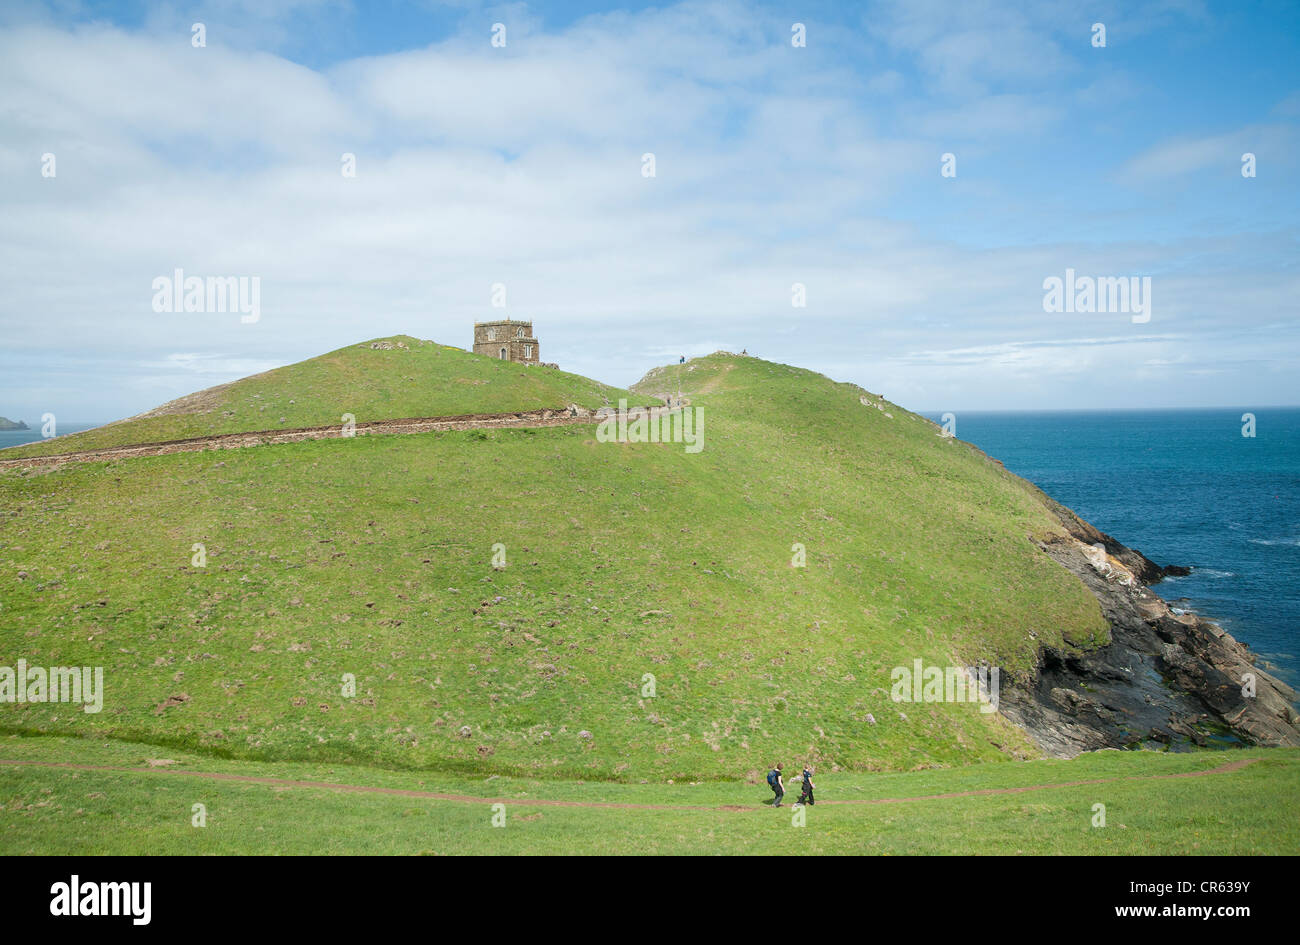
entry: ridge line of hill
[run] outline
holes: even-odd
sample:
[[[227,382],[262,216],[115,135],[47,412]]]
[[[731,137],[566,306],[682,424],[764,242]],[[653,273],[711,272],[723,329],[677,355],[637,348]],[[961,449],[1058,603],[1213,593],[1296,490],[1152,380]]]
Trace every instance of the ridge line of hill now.
[[[350,419],[441,418],[535,410],[574,404],[592,410],[636,395],[566,371],[537,369],[472,353],[457,348],[403,335],[350,345],[309,359],[194,392],[130,417],[84,430],[9,447],[1,455],[15,459],[85,450],[114,448],[228,434],[288,431],[339,425]]]

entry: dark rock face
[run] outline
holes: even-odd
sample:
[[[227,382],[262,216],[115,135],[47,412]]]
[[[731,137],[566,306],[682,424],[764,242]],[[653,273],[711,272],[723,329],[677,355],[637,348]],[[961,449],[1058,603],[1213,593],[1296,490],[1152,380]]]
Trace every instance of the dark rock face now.
[[[1300,746],[1300,716],[1295,709],[1296,691],[1255,665],[1255,654],[1212,622],[1193,614],[1177,614],[1145,585],[1186,569],[1161,568],[1137,551],[1120,544],[1056,503],[1052,503],[1071,535],[1039,546],[1050,556],[1081,579],[1098,600],[1113,635],[1110,644],[1087,652],[1042,648],[1033,679],[1002,680],[1001,711],[1025,729],[1044,752],[1061,758],[1100,748],[1251,744],[1270,746]]]

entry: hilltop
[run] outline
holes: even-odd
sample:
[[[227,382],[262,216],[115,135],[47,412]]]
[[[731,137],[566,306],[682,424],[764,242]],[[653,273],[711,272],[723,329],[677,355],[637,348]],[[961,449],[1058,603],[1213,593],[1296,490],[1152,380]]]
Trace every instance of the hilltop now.
[[[702,416],[705,449],[691,454],[675,443],[600,443],[593,424],[324,440],[0,473],[0,551],[6,648],[42,665],[104,665],[108,691],[103,712],[90,715],[43,703],[7,708],[0,722],[11,733],[107,736],[238,759],[350,762],[396,768],[600,779],[753,777],[774,758],[812,758],[826,771],[908,769],[1023,758],[1105,744],[1161,744],[1161,736],[1115,718],[1092,720],[1087,698],[1069,705],[1061,680],[1130,655],[1154,673],[1177,664],[1182,686],[1220,686],[1209,709],[1195,692],[1164,712],[1186,731],[1161,729],[1172,744],[1226,732],[1228,715],[1252,720],[1260,741],[1286,740],[1286,710],[1265,699],[1245,707],[1216,681],[1245,656],[1200,647],[1207,629],[1173,620],[1142,585],[1161,569],[1079,521],[982,453],[875,393],[798,368],[724,353],[654,370],[628,394],[576,377],[441,349],[424,352],[423,373],[392,371],[429,395],[418,403],[373,381],[364,395],[342,382],[331,388],[266,383],[275,372],[230,385],[226,400],[268,414],[292,400],[332,419],[363,400],[372,414],[467,413],[630,398],[646,402],[679,386]],[[971,703],[897,703],[890,698],[892,669],[918,661],[937,666],[994,665],[1005,674],[1007,712],[987,713]],[[212,404],[199,412],[150,414],[129,422],[231,422]],[[301,382],[321,371],[311,361],[278,370]],[[371,349],[361,357],[406,357],[424,349]],[[1105,548],[1100,563],[1088,563],[1094,540]],[[557,385],[548,389],[509,390],[513,383]]]
[[[93,429],[5,450],[5,459],[254,431],[340,425],[349,413],[359,425],[373,420],[506,412],[566,406],[572,402],[590,410],[631,394],[572,373],[538,367],[528,367],[475,355],[457,348],[403,335],[360,342],[317,357],[187,395],[142,414]]]

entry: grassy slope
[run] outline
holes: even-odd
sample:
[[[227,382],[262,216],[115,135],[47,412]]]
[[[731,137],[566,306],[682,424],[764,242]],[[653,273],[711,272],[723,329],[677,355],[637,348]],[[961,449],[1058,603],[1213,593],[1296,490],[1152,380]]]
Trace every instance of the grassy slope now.
[[[575,374],[543,368],[529,368],[469,353],[464,350],[406,336],[375,340],[405,343],[409,348],[372,349],[368,341],[206,391],[172,403],[183,412],[133,418],[82,432],[4,450],[4,458],[39,455],[218,434],[341,424],[343,413],[352,413],[358,423],[384,419],[490,413],[561,407],[573,402],[592,409],[629,394]]]
[[[1300,750],[1253,750],[1241,753],[1181,755],[1105,751],[1067,762],[1043,761],[885,775],[821,776],[820,799],[919,798],[885,805],[819,805],[808,811],[804,828],[792,829],[792,813],[762,807],[770,794],[764,786],[739,783],[621,785],[510,779],[456,779],[355,767],[229,761],[185,753],[166,753],[185,769],[464,794],[486,798],[483,804],[202,780],[169,773],[88,772],[0,766],[0,854],[260,854],[551,853],[857,854],[1295,854],[1300,851]],[[138,767],[159,753],[147,746],[118,742],[0,737],[0,757]],[[1243,756],[1262,759],[1240,771],[1181,779],[1120,781],[990,796],[922,800],[922,795],[1100,779],[1134,778],[1203,770]],[[542,807],[521,803],[530,798],[707,807],[742,806],[750,810],[636,810]],[[488,798],[508,798],[505,828],[492,828]],[[200,829],[190,823],[195,802],[207,806],[207,825]],[[1106,804],[1107,826],[1093,827],[1093,804]]]
[[[900,769],[1032,755],[1023,733],[967,704],[896,705],[889,700],[890,670],[920,657],[932,665],[986,659],[1007,667],[1026,667],[1038,643],[1101,640],[1106,631],[1096,603],[1075,579],[1034,549],[1028,536],[1058,528],[1032,493],[977,452],[937,436],[933,424],[890,405],[891,417],[859,402],[860,390],[803,370],[722,355],[692,361],[681,382],[705,413],[705,450],[692,456],[679,445],[598,443],[589,426],[334,440],[0,473],[0,664],[103,665],[109,692],[104,712],[90,716],[56,704],[0,706],[0,730],[75,734],[89,732],[254,759],[328,759],[395,767],[625,779],[738,777],[776,760],[814,759],[824,769]],[[807,545],[807,568],[790,567],[792,543]],[[193,542],[207,545],[207,568],[190,566]],[[492,545],[506,545],[508,568],[491,569]],[[339,695],[344,673],[356,674],[357,698]],[[657,676],[657,697],[639,695],[646,672]]]

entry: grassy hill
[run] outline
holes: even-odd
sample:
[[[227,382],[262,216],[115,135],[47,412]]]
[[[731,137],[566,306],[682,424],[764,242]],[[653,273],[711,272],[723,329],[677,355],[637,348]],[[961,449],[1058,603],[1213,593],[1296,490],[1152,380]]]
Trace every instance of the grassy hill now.
[[[912,769],[1034,756],[1024,733],[970,704],[896,704],[889,699],[892,667],[990,662],[1010,670],[1029,667],[1038,644],[1096,646],[1108,632],[1096,601],[1076,579],[1036,550],[1030,538],[1062,531],[1040,496],[971,447],[939,436],[934,425],[854,386],[782,364],[720,354],[651,373],[640,396],[680,385],[704,413],[704,450],[688,454],[681,444],[598,443],[594,425],[341,439],[0,473],[0,639],[9,663],[105,667],[105,709],[90,715],[61,704],[0,705],[0,730],[30,734],[107,736],[241,760],[343,762],[393,768],[589,779],[729,779],[753,777],[775,760],[814,760],[822,771]],[[391,414],[488,412],[537,405],[501,391],[515,382],[558,385],[528,393],[545,402],[592,401],[618,392],[556,372],[522,369],[432,346],[360,354],[425,369],[393,369],[442,399],[435,405],[405,393],[310,385],[327,366],[281,368],[303,387],[249,379],[275,406],[253,416],[278,416],[289,399],[312,407],[293,423],[327,422],[363,401]],[[792,567],[793,544],[806,546],[806,567]],[[214,408],[202,416],[217,426],[235,421]],[[206,546],[206,567],[192,565],[194,543]],[[493,569],[494,545],[505,546],[506,568]],[[356,678],[356,696],[341,693],[345,673]]]
[[[407,335],[355,344],[317,357],[188,395],[141,415],[82,432],[4,450],[3,457],[12,458],[221,434],[342,424],[342,414],[351,413],[357,423],[385,419],[510,412],[578,404],[592,409],[630,394],[568,372],[508,363]]]

